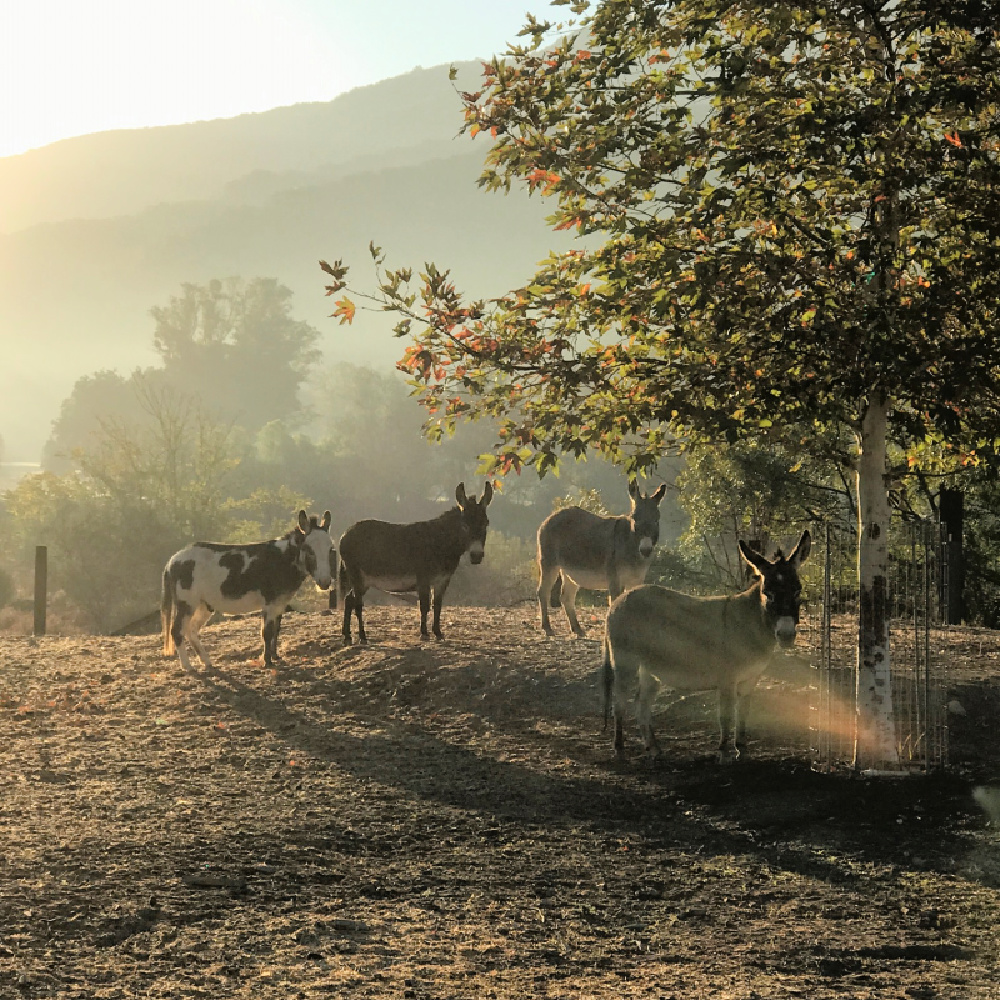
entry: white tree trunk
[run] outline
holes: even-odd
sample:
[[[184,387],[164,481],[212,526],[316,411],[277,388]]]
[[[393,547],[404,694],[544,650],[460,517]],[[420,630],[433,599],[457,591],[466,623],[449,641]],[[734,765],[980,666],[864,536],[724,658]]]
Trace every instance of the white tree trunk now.
[[[890,512],[886,482],[886,450],[888,399],[878,395],[867,402],[859,441],[860,451],[856,471],[858,506],[858,562],[860,615],[856,677],[856,725],[854,766],[861,770],[893,767],[898,763],[892,699],[887,573]]]

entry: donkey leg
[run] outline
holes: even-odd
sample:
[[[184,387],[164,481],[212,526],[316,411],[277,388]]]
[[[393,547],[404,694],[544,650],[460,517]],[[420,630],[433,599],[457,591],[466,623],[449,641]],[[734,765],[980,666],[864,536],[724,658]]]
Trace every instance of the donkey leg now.
[[[583,637],[587,634],[580,624],[576,614],[575,601],[579,588],[577,584],[563,573],[563,589],[562,598],[565,611],[573,633],[579,637]]]
[[[744,753],[747,746],[747,720],[752,699],[759,677],[752,680],[744,682],[737,687],[737,698],[736,713],[737,717],[736,730],[736,746],[739,753]]]
[[[356,586],[354,590],[354,609],[358,627],[358,640],[360,645],[366,645],[368,642],[363,620],[363,598],[365,590]]]
[[[540,621],[543,631],[550,637],[553,633],[548,612],[548,604],[555,581],[559,578],[560,572],[558,566],[545,566],[540,568],[540,578],[538,588],[536,593],[540,612]]]
[[[429,584],[420,584],[418,587],[418,593],[420,613],[420,635],[422,639],[426,639],[430,638],[430,634],[427,628],[427,616],[430,611],[431,601],[431,589]]]
[[[351,645],[353,641],[351,629],[351,618],[354,608],[354,598],[352,590],[346,590],[343,596],[344,609],[343,613],[342,636],[344,645]]]
[[[736,704],[736,730],[735,745],[739,754],[745,753],[747,745],[747,718],[750,701],[750,691],[739,691]]]
[[[449,581],[445,581],[443,584],[434,588],[433,601],[433,618],[432,631],[438,640],[443,639],[443,635],[440,625],[440,618],[444,595],[447,589]]]
[[[188,626],[193,612],[192,607],[183,601],[177,600],[174,606],[170,635],[175,650],[184,670],[190,671],[191,665],[186,648]]]
[[[734,724],[736,711],[737,695],[735,682],[722,684],[719,689],[719,717],[721,737],[718,752],[719,763],[731,763],[738,759],[739,755],[734,736]]]
[[[206,669],[211,669],[212,665],[210,659],[200,636],[200,630],[207,622],[211,618],[212,610],[204,604],[200,604],[192,613],[186,627],[186,638],[201,660]]]
[[[639,666],[639,685],[636,714],[638,727],[643,738],[646,751],[652,758],[659,755],[659,747],[652,724],[652,707],[659,684],[655,677],[647,670]]]
[[[638,665],[628,653],[611,648],[606,654],[609,658],[611,670],[613,674],[613,688],[612,709],[614,721],[613,749],[616,757],[623,758],[625,753],[624,732],[624,721],[628,711],[629,691],[635,681]]]
[[[264,665],[270,667],[277,661],[277,638],[280,627],[280,613],[275,613],[274,607],[268,606],[262,610],[262,617],[261,634],[264,652]]]

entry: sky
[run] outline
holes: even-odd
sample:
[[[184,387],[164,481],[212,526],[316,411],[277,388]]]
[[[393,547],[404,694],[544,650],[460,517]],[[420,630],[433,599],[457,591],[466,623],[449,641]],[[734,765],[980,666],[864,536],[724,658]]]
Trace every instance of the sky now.
[[[516,39],[528,10],[540,17],[556,15],[566,8],[549,11],[547,0],[154,0],[0,0],[0,156],[12,155],[71,136],[114,129],[152,126],[223,117],[307,101],[327,101],[347,90],[423,67],[498,54]]]

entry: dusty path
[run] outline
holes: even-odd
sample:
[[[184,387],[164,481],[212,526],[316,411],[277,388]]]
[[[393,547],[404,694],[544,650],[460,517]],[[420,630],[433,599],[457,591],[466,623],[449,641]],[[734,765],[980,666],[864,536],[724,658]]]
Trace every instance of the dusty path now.
[[[332,618],[289,615],[282,634],[285,662],[274,672],[260,666],[255,621],[229,621],[204,630],[216,667],[187,674],[160,656],[155,638],[0,638],[0,750],[5,778],[0,813],[0,997],[533,997],[772,998],[999,998],[1000,990],[1000,838],[971,799],[972,784],[1000,780],[1000,647],[996,634],[961,631],[946,638],[956,665],[955,692],[968,710],[952,731],[955,772],[946,780],[866,783],[814,775],[803,762],[803,678],[773,680],[761,698],[769,718],[749,760],[724,769],[712,762],[713,705],[707,696],[663,707],[664,760],[614,765],[600,727],[597,642],[542,638],[529,610],[446,609],[444,643],[420,643],[412,608],[372,608],[369,648],[341,649]]]

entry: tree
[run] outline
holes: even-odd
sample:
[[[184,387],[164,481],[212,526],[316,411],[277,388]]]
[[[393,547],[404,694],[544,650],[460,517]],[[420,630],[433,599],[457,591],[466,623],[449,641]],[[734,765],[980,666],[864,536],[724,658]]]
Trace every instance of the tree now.
[[[46,470],[58,473],[64,473],[75,467],[74,455],[93,446],[102,432],[101,427],[102,421],[112,420],[127,425],[143,419],[142,409],[134,382],[140,379],[155,380],[156,376],[152,370],[126,378],[114,371],[102,370],[78,379],[69,395],[61,404],[59,414],[52,424],[52,431],[43,451],[43,465]]]
[[[261,497],[238,506],[231,504],[225,486],[237,459],[231,445],[231,427],[218,424],[193,401],[158,383],[135,374],[127,384],[133,395],[134,414],[98,416],[96,433],[74,455],[79,470],[60,476],[48,472],[26,477],[5,495],[6,521],[13,544],[25,561],[39,540],[50,546],[52,588],[63,590],[83,611],[91,627],[104,633],[150,611],[156,606],[161,570],[169,555],[193,539],[221,540],[247,526],[233,523],[236,514],[248,520],[264,506]]]
[[[749,579],[738,550],[738,540],[748,540],[751,546],[766,552],[768,542],[777,536],[793,536],[800,531],[802,522],[825,520],[850,523],[853,507],[850,486],[827,463],[801,458],[776,445],[762,445],[744,441],[725,448],[698,446],[689,450],[686,463],[676,482],[680,505],[689,516],[690,524],[681,539],[681,548],[716,579],[716,588],[721,584],[735,585]]]
[[[151,309],[156,325],[152,344],[163,361],[166,377],[182,391],[199,395],[206,407],[254,432],[271,420],[293,418],[299,410],[298,389],[321,354],[315,347],[320,333],[308,323],[291,318],[291,291],[273,278],[256,278],[247,282],[235,277],[200,285],[184,283],[181,295],[172,297],[168,305]]]
[[[857,767],[894,759],[885,586],[889,507],[885,482],[887,439],[895,440],[919,463],[919,441],[939,441],[965,462],[979,461],[997,442],[1000,269],[1000,6],[988,0],[960,5],[911,0],[743,4],[712,0],[571,2],[582,22],[546,45],[554,25],[529,18],[525,44],[485,66],[483,89],[464,95],[467,133],[493,137],[480,184],[501,191],[517,183],[556,200],[550,223],[586,236],[578,249],[548,258],[524,286],[489,302],[465,302],[445,272],[428,263],[416,284],[411,269],[384,270],[385,255],[373,246],[378,275],[377,304],[398,312],[397,335],[414,337],[400,361],[418,386],[433,423],[446,427],[471,413],[490,412],[502,419],[495,460],[500,472],[531,464],[542,473],[564,455],[595,448],[640,470],[677,442],[765,439],[806,455],[849,432],[856,446],[832,456],[857,479],[861,613],[859,633]],[[346,268],[327,264],[332,295],[346,287]],[[345,296],[336,308],[347,319],[355,306]]]

